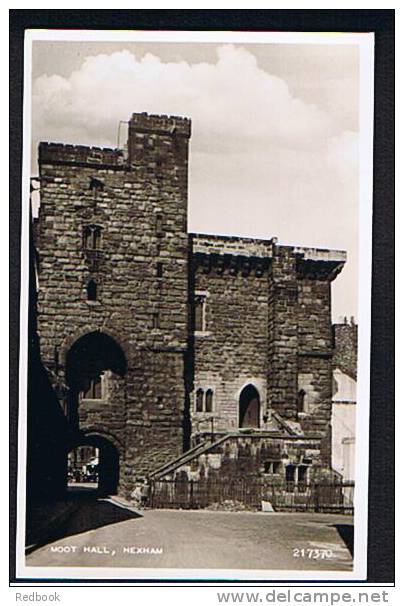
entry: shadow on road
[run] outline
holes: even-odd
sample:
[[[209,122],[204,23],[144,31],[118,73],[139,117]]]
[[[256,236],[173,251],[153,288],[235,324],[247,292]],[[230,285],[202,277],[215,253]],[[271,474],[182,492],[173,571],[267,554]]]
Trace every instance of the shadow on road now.
[[[332,526],[337,529],[336,530],[348,549],[352,558],[354,554],[354,526],[351,524],[336,524]]]
[[[51,542],[99,528],[131,519],[142,518],[140,514],[136,513],[105,500],[100,499],[97,495],[95,491],[86,491],[73,491],[68,494],[69,514],[62,520],[52,528],[44,529],[41,536],[36,537],[27,553],[30,553],[38,548]]]

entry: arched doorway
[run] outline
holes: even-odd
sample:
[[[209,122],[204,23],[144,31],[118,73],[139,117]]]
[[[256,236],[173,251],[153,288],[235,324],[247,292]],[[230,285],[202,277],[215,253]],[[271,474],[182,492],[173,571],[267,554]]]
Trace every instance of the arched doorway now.
[[[103,377],[108,370],[116,379],[121,378],[125,375],[127,368],[126,359],[122,349],[114,339],[108,335],[99,331],[94,331],[79,338],[72,346],[66,356],[66,379],[69,389],[67,399],[67,412],[70,429],[77,433],[80,429],[79,425],[78,408],[80,399],[95,400],[108,399],[103,390]],[[114,384],[114,378],[109,383]]]
[[[115,445],[106,437],[95,434],[86,436],[79,440],[71,450],[68,455],[67,463],[68,467],[68,489],[75,492],[82,492],[88,494],[92,493],[98,496],[104,496],[116,494],[118,491],[119,479],[119,452]]]
[[[94,331],[81,336],[72,346],[66,356],[66,381],[68,386],[67,407],[71,449],[67,461],[69,482],[77,485],[72,469],[82,484],[91,484],[98,495],[116,494],[119,482],[119,451],[114,441],[120,437],[116,434],[118,418],[123,425],[126,397],[126,388],[124,376],[127,370],[127,363],[123,350],[111,336],[99,331]]]
[[[258,391],[253,385],[248,384],[241,392],[239,400],[239,428],[245,428],[247,427],[256,428],[260,427],[260,399]]]

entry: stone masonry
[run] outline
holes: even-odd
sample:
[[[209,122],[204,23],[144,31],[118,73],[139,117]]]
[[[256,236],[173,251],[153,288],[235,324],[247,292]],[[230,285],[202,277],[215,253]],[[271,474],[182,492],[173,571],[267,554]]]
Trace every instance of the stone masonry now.
[[[116,490],[127,495],[137,478],[174,459],[203,437],[248,429],[268,436],[275,415],[289,438],[300,436],[319,452],[322,466],[330,467],[330,430],[332,386],[332,338],[330,285],[345,263],[345,252],[283,246],[274,238],[266,240],[194,234],[187,232],[188,143],[191,132],[190,119],[134,113],[129,124],[127,151],[47,143],[39,144],[41,203],[36,242],[38,283],[38,330],[41,358],[48,372],[69,425],[65,450],[84,444],[109,444],[115,449],[120,473]]]

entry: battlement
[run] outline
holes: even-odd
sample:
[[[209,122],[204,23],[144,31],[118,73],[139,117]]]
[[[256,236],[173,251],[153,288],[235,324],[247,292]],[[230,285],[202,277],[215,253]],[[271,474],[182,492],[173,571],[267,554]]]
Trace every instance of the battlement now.
[[[182,136],[189,138],[191,135],[191,120],[187,118],[179,116],[173,116],[149,114],[146,112],[141,113],[133,113],[129,123],[129,130],[141,133]]]
[[[197,234],[189,234],[192,241],[192,249],[194,254],[232,255],[235,256],[267,258],[272,256],[272,245],[276,239],[269,239],[269,240],[229,236]]]
[[[318,248],[298,247],[294,247],[294,252],[298,255],[304,260],[317,261],[328,261],[344,263],[346,262],[347,256],[346,252],[341,250],[323,249]]]
[[[123,151],[118,149],[94,147],[77,145],[42,142],[39,145],[39,158],[38,156],[39,165],[49,164],[54,165],[67,165],[71,164],[79,166],[92,166],[118,168],[124,168],[126,164],[126,160]]]

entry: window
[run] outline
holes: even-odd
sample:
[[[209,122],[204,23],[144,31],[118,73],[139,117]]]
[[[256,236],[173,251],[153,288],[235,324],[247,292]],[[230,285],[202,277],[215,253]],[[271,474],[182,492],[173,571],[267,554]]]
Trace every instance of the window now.
[[[152,313],[152,328],[155,329],[159,329],[160,327],[160,316],[158,311]]]
[[[206,392],[205,397],[205,411],[208,412],[212,412],[213,408],[213,391],[212,389],[208,389]]]
[[[163,236],[163,215],[161,214],[157,214],[156,217],[156,235],[159,236]]]
[[[91,190],[100,191],[104,191],[105,183],[102,181],[94,177],[92,177],[90,178],[89,189]]]
[[[96,301],[97,299],[97,284],[94,280],[90,280],[87,285],[87,300],[90,301]]]
[[[264,473],[271,474],[275,474],[279,473],[281,464],[280,461],[265,461],[264,464]]]
[[[94,225],[89,225],[84,228],[84,235],[83,237],[85,250],[101,250],[101,233],[102,227]]]
[[[200,388],[196,391],[195,404],[195,412],[204,412],[209,413],[213,412],[213,393],[214,395],[213,389],[210,388],[206,390]]]
[[[297,413],[306,412],[306,408],[307,404],[306,399],[306,392],[302,389],[298,392],[297,403]]]
[[[88,386],[82,393],[82,399],[102,399],[102,381],[101,374],[89,380]]]
[[[285,471],[285,475],[286,483],[289,484],[295,484],[295,476],[296,466],[290,464],[286,466]]]
[[[196,412],[203,412],[203,411],[204,405],[203,407],[204,401],[204,392],[202,389],[198,389],[196,393]]]
[[[162,262],[158,262],[157,265],[156,274],[159,278],[163,277],[163,264]]]
[[[199,294],[201,295],[196,295],[195,299],[194,310],[194,324],[196,332],[204,332],[206,329],[206,295]]]

